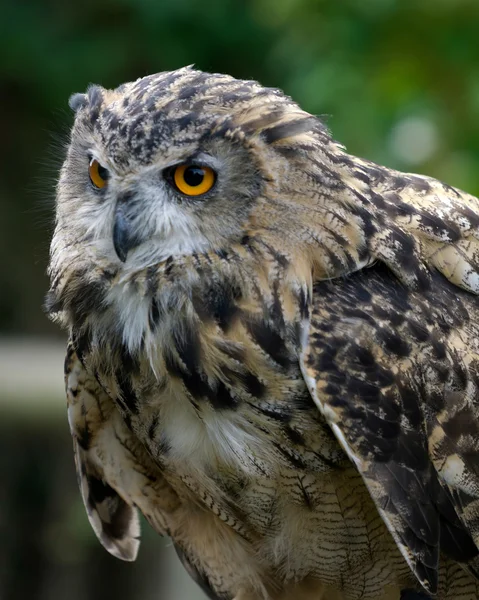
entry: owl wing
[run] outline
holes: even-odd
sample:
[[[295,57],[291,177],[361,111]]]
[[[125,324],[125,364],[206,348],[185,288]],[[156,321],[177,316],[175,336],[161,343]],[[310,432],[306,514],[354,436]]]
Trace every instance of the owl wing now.
[[[456,285],[475,294],[479,294],[479,199],[430,177],[420,175],[403,173],[375,165],[368,161],[354,157],[347,182],[351,195],[351,211],[364,220],[363,228],[368,240],[368,249],[373,259],[384,262],[407,286],[424,289],[430,281],[430,268],[436,269]],[[357,198],[368,198],[369,216]]]
[[[129,561],[135,560],[138,551],[140,530],[138,514],[129,490],[122,479],[123,468],[131,458],[127,449],[128,430],[120,418],[112,401],[101,388],[94,378],[90,377],[83,367],[71,344],[69,344],[65,364],[65,377],[69,423],[73,439],[75,461],[79,485],[90,523],[95,533],[104,547],[115,557]]]
[[[437,273],[433,274],[433,292],[420,294],[410,290],[396,279],[385,266],[379,264],[344,278],[315,284],[309,331],[303,342],[301,368],[313,399],[343,448],[360,473],[384,521],[407,562],[419,581],[430,594],[437,591],[440,552],[466,564],[476,575],[479,538],[479,330],[477,323],[479,304],[476,297],[460,290]]]

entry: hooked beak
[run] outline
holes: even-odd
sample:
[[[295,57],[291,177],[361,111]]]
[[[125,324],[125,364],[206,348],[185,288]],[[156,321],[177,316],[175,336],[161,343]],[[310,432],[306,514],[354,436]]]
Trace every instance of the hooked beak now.
[[[129,251],[140,243],[136,235],[133,231],[133,227],[131,221],[128,217],[127,210],[127,203],[125,198],[120,198],[117,203],[114,220],[113,233],[113,243],[116,254],[122,262],[125,262]]]

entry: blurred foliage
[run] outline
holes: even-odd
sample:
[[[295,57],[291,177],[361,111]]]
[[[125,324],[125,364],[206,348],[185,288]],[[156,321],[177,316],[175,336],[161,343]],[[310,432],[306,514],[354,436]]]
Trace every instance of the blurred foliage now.
[[[0,330],[7,332],[55,333],[40,309],[47,282],[44,274],[52,216],[55,174],[60,163],[71,117],[67,108],[68,96],[94,82],[108,87],[153,72],[172,69],[191,63],[204,70],[227,72],[237,77],[259,79],[264,85],[281,87],[310,112],[324,116],[335,137],[355,153],[400,169],[425,172],[473,192],[479,193],[479,46],[477,42],[479,3],[475,0],[84,0],[78,3],[61,0],[2,0],[0,27],[0,126],[2,130],[0,192],[0,238],[3,248],[0,272]]]

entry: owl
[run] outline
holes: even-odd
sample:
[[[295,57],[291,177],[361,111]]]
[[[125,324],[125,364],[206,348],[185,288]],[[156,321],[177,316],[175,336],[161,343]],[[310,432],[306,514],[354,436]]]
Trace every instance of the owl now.
[[[80,488],[91,525],[106,550],[124,560],[135,560],[139,543],[139,510],[160,535],[170,536],[185,567],[214,600],[475,600],[479,591],[479,200],[432,178],[398,172],[351,155],[331,137],[324,124],[278,90],[226,76],[185,68],[138,79],[110,91],[94,85],[69,100],[76,117],[57,189],[56,224],[51,246],[47,311],[69,334],[65,374],[69,421]]]

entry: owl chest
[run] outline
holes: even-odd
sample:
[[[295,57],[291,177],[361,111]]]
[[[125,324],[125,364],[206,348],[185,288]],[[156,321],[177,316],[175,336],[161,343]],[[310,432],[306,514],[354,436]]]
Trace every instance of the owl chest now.
[[[216,553],[208,558],[208,563],[216,565],[215,572],[230,569],[231,564],[243,565],[245,578],[258,580],[258,585],[273,574],[275,578],[286,582],[299,581],[312,576],[334,590],[343,577],[356,578],[358,584],[364,585],[365,571],[380,560],[374,576],[381,570],[381,577],[394,579],[394,574],[384,558],[393,547],[361,479],[352,465],[343,460],[342,453],[329,438],[329,434],[318,425],[313,436],[312,432],[317,423],[311,418],[309,425],[304,424],[302,446],[289,441],[289,447],[282,429],[264,420],[261,428],[250,426],[254,419],[241,410],[231,414],[209,414],[198,421],[177,397],[175,416],[163,421],[161,435],[168,448],[162,458],[166,477],[182,501],[185,527],[177,535],[195,555],[205,556],[204,540],[209,539]],[[222,559],[227,556],[232,558],[223,564]]]
[[[257,359],[255,371],[246,356],[244,363],[216,363],[222,367],[211,370],[202,362],[188,358],[187,349],[180,346],[179,362],[161,355],[159,363],[168,367],[164,372],[153,369],[149,358],[136,366],[125,360],[108,379],[108,390],[132,430],[147,448],[181,502],[182,515],[177,524],[171,515],[171,535],[198,556],[206,556],[204,539],[210,539],[216,555],[208,557],[208,564],[216,564],[215,573],[241,562],[250,570],[242,575],[246,579],[257,578],[257,585],[272,574],[286,581],[297,581],[311,575],[325,584],[335,586],[352,568],[357,569],[359,577],[383,551],[387,535],[360,478],[345,456],[311,400],[298,368],[292,363],[282,368]],[[225,565],[222,556],[231,556]]]
[[[201,543],[195,536],[204,537],[206,524],[210,535],[217,531],[214,547],[219,547],[227,538],[230,552],[236,543],[239,551],[247,544],[252,556],[261,556],[262,570],[273,571],[279,569],[286,580],[298,580],[313,572],[320,580],[333,586],[339,574],[349,572],[353,566],[359,569],[383,548],[383,527],[360,477],[347,460],[313,406],[281,420],[271,416],[274,403],[298,402],[298,396],[272,398],[268,394],[263,398],[240,403],[235,410],[218,410],[208,402],[195,407],[188,394],[176,392],[157,401],[156,427],[149,427],[148,448],[162,466],[165,476],[182,501],[185,511],[187,544]],[[351,536],[355,536],[355,544],[351,545]],[[146,412],[141,420],[147,422]]]

